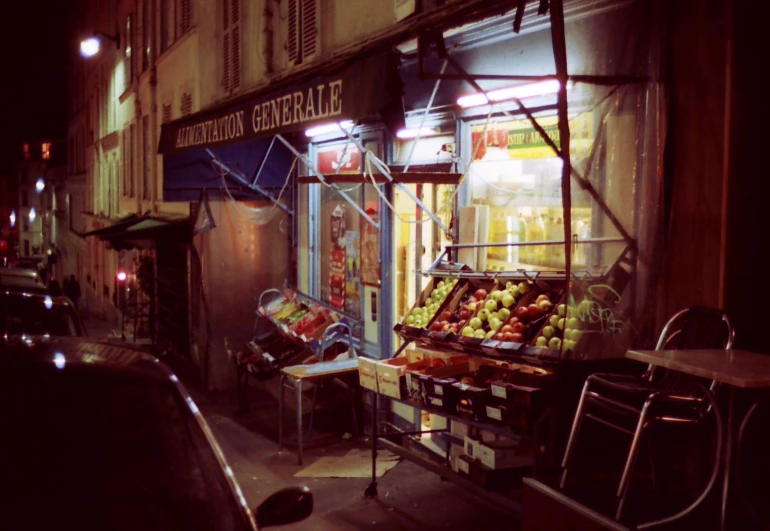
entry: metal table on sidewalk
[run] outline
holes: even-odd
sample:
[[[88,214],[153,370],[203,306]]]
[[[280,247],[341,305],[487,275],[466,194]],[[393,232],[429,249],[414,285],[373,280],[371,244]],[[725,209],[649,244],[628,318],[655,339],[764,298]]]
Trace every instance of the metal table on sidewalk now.
[[[626,357],[642,362],[716,381],[728,385],[728,394],[726,439],[723,452],[724,474],[722,490],[721,529],[727,529],[727,515],[729,491],[733,461],[733,441],[735,437],[735,388],[748,389],[770,389],[770,356],[741,350],[707,349],[703,350],[632,350],[627,352]],[[744,427],[748,418],[756,408],[759,400],[756,400],[741,419],[740,426]]]
[[[279,453],[283,447],[283,428],[284,392],[285,386],[295,390],[297,399],[297,446],[298,464],[303,465],[303,448],[302,395],[303,387],[306,383],[318,385],[325,380],[358,374],[358,359],[353,358],[307,365],[297,365],[283,368],[280,372],[279,401],[279,428],[278,437]],[[314,390],[313,403],[310,414],[309,425],[309,430],[312,434],[313,418],[317,386]],[[355,423],[355,402],[351,394],[351,402]]]

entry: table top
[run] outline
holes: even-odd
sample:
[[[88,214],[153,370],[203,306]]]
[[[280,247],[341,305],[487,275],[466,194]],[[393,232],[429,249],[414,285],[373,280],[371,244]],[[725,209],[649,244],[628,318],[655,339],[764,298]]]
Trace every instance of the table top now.
[[[708,349],[700,350],[631,350],[626,353],[626,357],[646,363],[698,376],[743,388],[763,388],[770,387],[770,355],[740,350]]]
[[[287,376],[296,380],[304,380],[318,378],[324,378],[332,376],[339,376],[343,374],[358,372],[358,364],[357,360],[341,360],[339,362],[332,361],[315,364],[307,364],[291,366],[282,368],[281,372]],[[353,366],[348,366],[354,364]]]

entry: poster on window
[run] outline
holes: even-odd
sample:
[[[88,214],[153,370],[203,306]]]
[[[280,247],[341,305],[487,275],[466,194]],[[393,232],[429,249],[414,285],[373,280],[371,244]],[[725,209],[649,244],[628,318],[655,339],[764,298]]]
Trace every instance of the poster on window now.
[[[347,246],[345,241],[346,237],[346,210],[344,204],[338,204],[332,212],[331,221],[331,244],[332,242],[330,257],[330,304],[333,308],[341,311],[345,311],[346,294],[346,252]]]
[[[346,231],[346,239],[346,300],[345,304],[347,313],[356,316],[360,316],[360,305],[361,301],[360,290],[360,258],[359,254],[360,244],[360,232]]]
[[[361,245],[360,274],[362,284],[374,287],[380,287],[380,265],[378,260],[379,250],[379,233],[378,229],[367,222],[362,223],[362,238]],[[366,212],[376,223],[378,220],[378,213],[375,207],[370,206],[366,208]]]
[[[318,171],[324,175],[332,175],[337,173],[344,174],[354,174],[361,173],[361,153],[355,145],[349,144],[346,150],[344,145],[340,145],[333,147],[319,150],[316,163]]]

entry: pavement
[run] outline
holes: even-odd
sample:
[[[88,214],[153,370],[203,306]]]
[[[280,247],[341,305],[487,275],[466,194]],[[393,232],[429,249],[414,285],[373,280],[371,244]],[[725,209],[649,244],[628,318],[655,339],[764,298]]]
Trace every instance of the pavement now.
[[[363,436],[351,440],[333,428],[344,411],[339,409],[324,417],[320,412],[316,414],[317,435],[305,444],[304,466],[298,465],[291,443],[295,420],[293,411],[287,412],[283,428],[290,445],[279,454],[277,444],[278,412],[276,396],[277,384],[272,379],[265,382],[252,381],[249,392],[247,413],[236,413],[236,391],[204,392],[192,382],[185,383],[217,438],[249,504],[253,508],[273,492],[292,485],[303,484],[310,488],[314,497],[314,513],[308,520],[282,528],[300,531],[354,530],[423,531],[479,529],[488,531],[521,529],[517,518],[496,508],[483,499],[410,462],[403,461],[378,480],[379,496],[373,500],[362,495],[371,478],[295,478],[294,474],[315,462],[319,457],[343,455],[353,448],[370,448],[370,440]],[[90,336],[101,338],[115,337],[116,327],[89,316],[85,323]]]

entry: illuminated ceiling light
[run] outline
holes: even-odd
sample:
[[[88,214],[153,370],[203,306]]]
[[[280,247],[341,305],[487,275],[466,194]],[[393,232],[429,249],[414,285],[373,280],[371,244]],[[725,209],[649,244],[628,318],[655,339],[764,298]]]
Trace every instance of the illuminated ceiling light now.
[[[45,188],[45,183],[44,179],[41,177],[37,179],[35,187],[38,194],[42,192]]]
[[[10,215],[10,220],[11,228],[15,227],[16,219],[16,215],[15,210],[13,210]]]
[[[30,223],[34,223],[34,222],[36,218],[36,211],[34,207],[31,207],[29,213],[29,219]]]
[[[56,367],[61,370],[65,367],[66,359],[64,355],[60,352],[56,352],[53,360]]]
[[[416,138],[418,135],[422,137],[436,134],[438,132],[433,128],[408,128],[397,131],[396,137],[403,139],[409,139]]]
[[[95,37],[90,37],[81,41],[80,46],[80,52],[82,57],[88,58],[92,57],[99,52],[101,43],[99,37],[93,36]]]
[[[52,299],[50,295],[46,295],[44,300],[44,304],[46,308],[46,309],[50,310],[52,308],[53,304],[53,303]]]
[[[559,80],[547,80],[539,82],[519,85],[512,87],[490,91],[484,94],[478,93],[460,97],[457,101],[458,105],[465,108],[487,104],[491,102],[500,102],[516,98],[521,99],[558,93],[560,86]],[[571,84],[567,84],[567,90],[571,89]]]
[[[305,135],[311,138],[313,137],[331,133],[339,132],[343,130],[351,130],[354,125],[353,121],[348,120],[337,123],[325,124],[310,128],[305,131]]]

